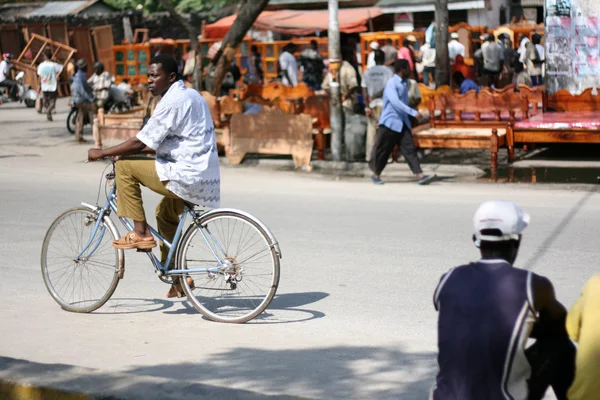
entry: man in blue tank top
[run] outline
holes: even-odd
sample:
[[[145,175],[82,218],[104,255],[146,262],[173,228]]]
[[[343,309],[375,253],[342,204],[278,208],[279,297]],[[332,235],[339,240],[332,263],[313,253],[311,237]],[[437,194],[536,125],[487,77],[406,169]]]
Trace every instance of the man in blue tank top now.
[[[520,245],[522,233],[529,223],[529,215],[511,202],[499,200],[482,203],[474,217],[474,242],[481,252],[481,260],[452,269],[442,276],[434,295],[434,304],[439,313],[438,324],[439,371],[431,398],[435,400],[537,400],[542,398],[550,385],[559,400],[566,399],[566,393],[573,379],[575,350],[567,335],[565,327],[566,309],[556,300],[553,286],[548,279],[526,270],[513,267]],[[536,339],[535,345],[525,349],[529,338]]]

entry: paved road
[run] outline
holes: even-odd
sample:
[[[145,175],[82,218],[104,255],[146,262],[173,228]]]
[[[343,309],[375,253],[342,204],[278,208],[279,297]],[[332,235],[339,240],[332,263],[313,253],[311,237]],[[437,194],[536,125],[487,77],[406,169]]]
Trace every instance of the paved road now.
[[[454,265],[478,258],[470,239],[472,214],[480,202],[498,197],[516,201],[533,216],[518,263],[555,281],[558,297],[570,307],[587,277],[598,271],[600,224],[600,202],[594,186],[584,187],[439,183],[424,188],[411,183],[397,183],[376,187],[361,179],[339,180],[313,175],[246,168],[222,168],[222,206],[241,208],[263,219],[282,244],[283,259],[279,292],[265,316],[245,325],[226,325],[209,322],[183,301],[166,299],[167,286],[157,280],[145,256],[128,252],[125,278],[108,304],[91,315],[64,313],[47,294],[40,274],[39,259],[40,246],[47,227],[58,213],[83,201],[94,202],[103,165],[83,163],[87,147],[72,143],[63,126],[67,106],[61,101],[55,123],[45,124],[44,117],[12,105],[0,106],[0,253],[4,264],[0,270],[0,355],[45,363],[61,363],[144,376],[157,376],[251,390],[271,394],[291,394],[330,399],[425,399],[435,375],[436,317],[430,298],[440,275]],[[147,209],[152,210],[159,198],[148,194]]]

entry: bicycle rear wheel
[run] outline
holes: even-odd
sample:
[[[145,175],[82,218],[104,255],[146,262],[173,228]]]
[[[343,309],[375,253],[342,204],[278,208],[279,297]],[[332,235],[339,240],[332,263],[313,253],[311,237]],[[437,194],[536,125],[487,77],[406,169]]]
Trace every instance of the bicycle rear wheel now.
[[[274,296],[278,287],[280,271],[279,259],[274,243],[258,221],[249,216],[234,211],[224,210],[200,218],[198,225],[192,224],[183,237],[178,257],[177,269],[212,268],[212,272],[192,273],[187,275],[194,279],[194,288],[190,287],[186,279],[180,279],[183,289],[192,305],[206,317],[216,322],[237,323],[246,322],[256,317],[266,309]],[[221,266],[217,261],[213,252],[218,256]]]
[[[119,282],[118,268],[124,263],[124,256],[123,251],[112,247],[112,239],[118,239],[118,232],[109,217],[105,216],[96,233],[88,249],[78,260],[77,255],[83,250],[92,233],[97,216],[93,211],[85,207],[77,207],[69,210],[60,215],[51,225],[44,239],[41,257],[41,267],[45,285],[53,299],[64,309],[68,311],[85,313],[94,311],[100,307],[112,296]]]

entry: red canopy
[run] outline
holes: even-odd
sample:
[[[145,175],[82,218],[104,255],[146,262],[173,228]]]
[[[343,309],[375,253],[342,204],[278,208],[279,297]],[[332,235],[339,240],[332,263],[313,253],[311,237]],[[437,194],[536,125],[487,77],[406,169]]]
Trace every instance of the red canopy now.
[[[328,10],[311,10],[307,11],[285,10],[277,11],[265,11],[261,13],[253,25],[255,28],[293,35],[308,35],[318,30],[323,31],[328,29],[328,25],[329,19]],[[381,9],[377,7],[370,7],[366,8],[358,8],[340,9],[338,15],[340,27],[340,31],[346,33],[354,33],[367,31],[366,25],[369,19],[382,15]],[[237,17],[237,13],[206,26],[206,38],[223,38]]]

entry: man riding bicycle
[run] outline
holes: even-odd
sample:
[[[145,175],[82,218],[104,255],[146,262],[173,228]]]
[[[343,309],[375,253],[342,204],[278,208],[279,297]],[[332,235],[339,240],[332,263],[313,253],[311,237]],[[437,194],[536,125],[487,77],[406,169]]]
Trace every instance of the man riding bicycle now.
[[[151,118],[136,136],[118,145],[105,149],[89,149],[88,160],[93,161],[106,157],[124,156],[142,153],[156,153],[156,160],[151,159],[119,160],[116,165],[117,205],[119,215],[134,220],[134,230],[112,243],[115,248],[149,250],[157,245],[147,225],[141,195],[140,184],[164,196],[155,210],[159,233],[171,243],[184,208],[184,201],[211,208],[219,208],[220,196],[220,174],[214,125],[207,103],[197,91],[186,87],[179,76],[177,62],[169,55],[161,54],[151,59],[148,71],[149,89],[153,96],[162,96]],[[180,285],[176,281],[167,295],[171,297],[182,295]],[[164,242],[161,246],[161,263],[166,261],[169,250]]]

